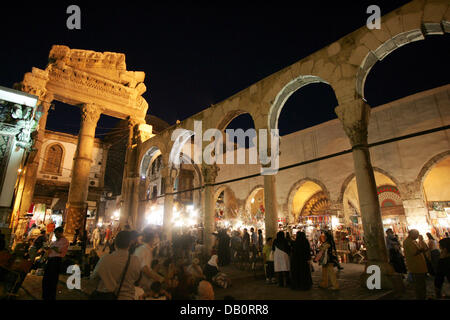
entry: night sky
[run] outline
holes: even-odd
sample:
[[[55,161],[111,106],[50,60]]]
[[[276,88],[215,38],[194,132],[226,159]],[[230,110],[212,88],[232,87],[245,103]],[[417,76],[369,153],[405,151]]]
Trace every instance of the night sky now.
[[[90,3],[78,2],[36,3],[26,6],[20,2],[13,6],[2,3],[0,25],[2,32],[0,56],[0,85],[9,87],[22,80],[24,73],[29,72],[33,66],[45,69],[50,49],[53,44],[67,45],[71,48],[126,53],[127,70],[145,72],[147,91],[144,96],[149,104],[148,112],[172,124],[227,98],[269,75],[303,58],[364,25],[367,19],[366,8],[372,4],[379,4],[384,15],[409,1],[384,1],[346,1],[331,5],[317,1],[307,5],[300,1],[293,2],[267,1],[239,3],[213,3],[209,2],[149,4],[129,2],[100,2]],[[450,43],[448,34],[444,36],[429,36],[427,40],[410,44],[394,52],[373,68],[366,82],[366,98],[373,107],[413,93],[449,83],[449,63]],[[319,84],[305,87],[295,93],[288,101],[280,117],[279,127],[282,135],[335,118],[334,109],[336,102],[333,91],[327,86]],[[79,126],[80,112],[74,107],[56,103],[56,108],[49,113],[47,129],[77,134]],[[66,8],[72,4],[79,4],[82,15],[82,30],[68,30]],[[97,132],[100,138],[118,120],[102,115]],[[245,129],[252,126],[250,117],[244,115],[232,122],[231,127]]]

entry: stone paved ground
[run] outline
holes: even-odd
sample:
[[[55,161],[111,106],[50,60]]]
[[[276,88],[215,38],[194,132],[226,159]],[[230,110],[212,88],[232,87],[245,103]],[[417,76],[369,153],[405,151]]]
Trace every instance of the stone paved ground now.
[[[357,264],[343,264],[344,270],[338,272],[338,280],[340,287],[339,291],[324,290],[318,287],[321,275],[321,269],[315,265],[315,272],[312,274],[314,286],[310,291],[294,291],[288,288],[281,288],[276,285],[266,285],[262,271],[255,273],[244,270],[239,270],[233,265],[222,268],[221,271],[225,272],[231,280],[232,286],[226,289],[220,288],[215,288],[216,299],[221,300],[227,296],[231,296],[238,300],[365,300],[388,299],[405,300],[414,299],[414,293],[412,288],[407,288],[406,292],[399,295],[391,291],[382,290],[376,291],[370,291],[361,287],[359,283],[359,277],[363,271],[364,266]],[[68,276],[61,274],[57,295],[57,300],[87,300],[88,294],[95,289],[86,277],[82,279],[81,290],[69,290],[65,284]],[[34,300],[41,299],[41,287],[42,277],[29,274],[25,280],[19,292],[18,300]],[[428,279],[428,295],[433,298],[434,292],[432,279]],[[447,284],[447,293],[450,297],[450,291]]]
[[[380,299],[388,292],[372,292],[360,288],[358,281],[359,275],[363,271],[363,266],[347,264],[338,276],[338,280],[341,287],[341,291],[335,292],[321,289],[317,287],[320,277],[320,270],[313,273],[314,288],[308,292],[296,291],[286,288],[281,288],[276,285],[266,285],[263,276],[260,272],[255,276],[252,272],[239,270],[232,266],[224,267],[223,271],[228,274],[232,282],[232,286],[226,289],[220,288],[215,288],[216,299],[221,300],[226,296],[231,296],[238,300],[268,300],[272,299],[283,300],[320,299],[329,299],[333,300],[340,299],[365,300]],[[94,289],[86,279],[82,279],[82,290],[69,290],[65,284],[67,276],[61,274],[58,289],[57,300],[86,300],[89,292]],[[42,276],[28,275],[19,291],[19,300],[35,300],[41,298],[41,288]]]

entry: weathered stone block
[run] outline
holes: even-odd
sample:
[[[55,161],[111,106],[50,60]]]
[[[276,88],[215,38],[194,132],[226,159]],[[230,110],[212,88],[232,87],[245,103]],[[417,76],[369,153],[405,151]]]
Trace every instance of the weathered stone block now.
[[[416,30],[421,29],[422,19],[422,12],[415,12],[417,13],[413,13],[405,14],[403,17],[403,28],[405,31]]]
[[[382,42],[377,39],[372,31],[371,31],[369,32],[368,32],[361,38],[359,43],[364,45],[368,48],[373,51],[377,49],[381,44],[382,46]]]
[[[327,52],[330,57],[335,55],[340,52],[341,48],[341,45],[337,42],[336,42],[332,44],[327,48]]]
[[[352,52],[348,61],[351,64],[356,66],[360,66],[369,52],[370,50],[366,47],[362,45],[360,46],[359,46]]]
[[[428,2],[425,6],[422,21],[425,22],[433,22],[440,23],[444,16],[448,7],[448,3],[439,2],[431,2],[433,3]]]
[[[403,28],[402,16],[397,14],[387,19],[386,22],[382,23],[381,29],[386,28],[392,37],[404,31]]]
[[[303,62],[300,67],[300,74],[303,75],[310,75],[312,71],[312,69],[314,65],[314,61],[312,60],[307,60]]]

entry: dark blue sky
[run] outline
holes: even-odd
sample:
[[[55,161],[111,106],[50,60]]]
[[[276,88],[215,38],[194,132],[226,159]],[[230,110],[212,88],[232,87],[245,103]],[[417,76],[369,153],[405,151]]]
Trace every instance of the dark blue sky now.
[[[50,48],[54,44],[66,45],[72,48],[126,53],[127,70],[145,71],[147,91],[144,96],[148,100],[150,113],[172,124],[178,119],[182,120],[213,104],[221,101],[267,76],[295,62],[364,25],[368,16],[365,9],[374,1],[343,1],[333,5],[318,1],[305,5],[302,1],[290,2],[275,1],[213,3],[209,2],[149,4],[130,2],[94,2],[77,2],[37,3],[26,6],[20,2],[6,5],[2,1],[0,25],[2,36],[0,55],[0,85],[9,87],[22,80],[24,74],[34,66],[45,69]],[[432,37],[428,40],[408,45],[396,51],[374,67],[367,80],[366,95],[369,103],[375,106],[411,93],[448,83],[449,65],[449,35]],[[319,86],[309,86],[300,90],[289,99],[281,116],[279,126],[282,134],[287,133],[334,118],[333,92]],[[49,112],[48,129],[78,133],[79,110],[57,103],[56,110]],[[66,28],[66,7],[71,4],[79,4],[82,14],[82,29],[71,31]],[[409,1],[376,1],[384,14]],[[114,119],[102,115],[97,133],[101,134],[115,123]],[[242,121],[238,119],[231,125],[245,128],[250,125],[244,116]],[[306,104],[311,107],[309,112],[297,106]]]

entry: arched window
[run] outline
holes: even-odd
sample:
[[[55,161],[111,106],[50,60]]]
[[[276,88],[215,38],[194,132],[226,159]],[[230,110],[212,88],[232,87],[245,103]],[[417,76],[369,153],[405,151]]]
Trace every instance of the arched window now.
[[[56,174],[61,174],[62,165],[63,153],[63,149],[60,145],[56,144],[55,144],[48,147],[43,168],[44,168],[43,171],[47,173]]]

